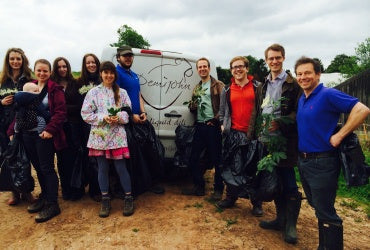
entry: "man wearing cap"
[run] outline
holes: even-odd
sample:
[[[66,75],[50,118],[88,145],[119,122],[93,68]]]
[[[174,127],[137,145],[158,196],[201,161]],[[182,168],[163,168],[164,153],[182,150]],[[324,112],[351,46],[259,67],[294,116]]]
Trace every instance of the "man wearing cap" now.
[[[118,77],[116,82],[119,86],[121,88],[125,89],[127,92],[131,101],[132,107],[132,118],[135,126],[140,126],[141,124],[145,127],[152,126],[147,119],[147,114],[144,107],[144,101],[141,95],[140,90],[140,84],[139,79],[136,73],[131,70],[131,68],[134,59],[134,55],[131,46],[125,45],[117,49],[117,53],[116,57],[119,64],[117,66],[117,71]],[[160,166],[155,166],[161,163],[155,163],[151,162],[151,159],[147,159],[148,167],[152,180],[152,185],[148,190],[157,194],[161,194],[165,192],[164,188],[156,184],[163,174],[163,168]],[[141,183],[142,187],[146,187],[146,183]],[[155,131],[152,128],[151,131]],[[156,136],[155,134],[152,136]]]
[[[147,114],[144,108],[144,102],[141,96],[140,91],[140,86],[139,79],[136,73],[130,69],[132,65],[134,58],[133,52],[130,46],[125,45],[117,49],[117,60],[119,64],[117,66],[117,71],[118,75],[117,84],[122,88],[126,90],[130,98],[132,104],[133,120],[136,123],[144,123],[147,119]]]

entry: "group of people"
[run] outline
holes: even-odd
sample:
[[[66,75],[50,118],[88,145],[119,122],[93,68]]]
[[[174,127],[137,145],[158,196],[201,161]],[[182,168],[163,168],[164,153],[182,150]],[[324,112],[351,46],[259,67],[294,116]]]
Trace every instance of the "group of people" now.
[[[296,226],[301,206],[302,193],[298,191],[295,175],[294,167],[298,166],[304,192],[318,219],[319,239],[319,249],[343,249],[343,230],[342,221],[334,208],[338,178],[340,170],[339,156],[336,149],[344,138],[364,122],[370,112],[369,108],[355,98],[334,89],[324,87],[320,80],[320,63],[308,57],[302,57],[296,61],[295,67],[296,79],[288,70],[284,72],[285,48],[278,44],[273,44],[265,50],[265,61],[271,71],[261,83],[248,74],[249,63],[245,56],[237,56],[230,60],[230,68],[233,77],[227,86],[210,75],[210,64],[207,58],[201,58],[195,63],[201,80],[194,88],[193,95],[198,95],[199,102],[189,102],[189,110],[195,113],[196,120],[189,163],[193,179],[193,186],[182,190],[183,195],[205,196],[204,168],[200,166],[201,154],[205,149],[214,169],[214,190],[209,198],[216,202],[216,207],[223,209],[232,208],[239,197],[249,197],[253,206],[252,214],[258,217],[263,215],[262,202],[250,191],[256,188],[255,178],[257,170],[257,162],[247,158],[256,147],[251,147],[253,141],[261,141],[265,144],[271,137],[261,138],[259,126],[266,126],[270,135],[278,134],[283,137],[286,146],[285,157],[278,162],[275,170],[282,188],[275,196],[276,218],[271,221],[261,221],[259,226],[264,229],[282,231],[285,243],[297,244],[297,233]],[[349,113],[348,120],[340,130],[335,130],[341,113]],[[268,123],[257,124],[264,114],[273,119]],[[264,145],[264,155],[271,153]],[[225,185],[227,195],[222,199]],[[199,97],[199,89],[205,93]]]
[[[205,93],[197,97],[199,101],[188,104],[195,117],[195,128],[189,165],[193,179],[193,187],[181,190],[184,195],[205,196],[204,170],[200,165],[201,154],[206,148],[211,164],[215,168],[214,190],[210,198],[216,201],[216,206],[222,209],[233,207],[239,197],[250,197],[252,205],[252,214],[259,217],[263,215],[262,201],[246,192],[241,184],[252,184],[257,170],[257,163],[246,158],[251,141],[260,139],[257,130],[257,119],[264,114],[271,114],[275,118],[269,123],[268,132],[281,134],[286,140],[286,158],[280,161],[276,169],[282,188],[274,200],[276,211],[276,220],[259,222],[261,228],[282,231],[286,242],[293,244],[297,242],[296,224],[301,205],[302,195],[298,190],[295,177],[294,166],[298,165],[304,191],[309,202],[314,208],[318,219],[319,237],[319,249],[338,249],[343,246],[343,231],[342,222],[334,207],[339,166],[336,149],[343,139],[363,122],[370,113],[369,108],[354,98],[336,90],[324,87],[320,82],[320,64],[311,58],[303,57],[296,62],[295,68],[296,78],[288,71],[284,71],[285,50],[280,44],[274,44],[265,49],[265,60],[270,70],[269,75],[260,83],[248,75],[249,61],[243,56],[234,57],[230,62],[232,78],[228,86],[210,75],[210,61],[202,56],[195,64],[201,81],[195,86],[193,96],[201,87]],[[22,200],[29,201],[28,212],[38,214],[35,218],[36,222],[44,222],[60,214],[58,202],[58,177],[54,167],[54,152],[57,157],[57,164],[63,200],[79,200],[84,194],[88,183],[90,198],[101,202],[100,217],[108,217],[110,212],[110,167],[114,165],[123,194],[124,204],[123,215],[128,216],[134,213],[132,170],[128,161],[135,152],[129,141],[130,133],[125,125],[129,123],[138,126],[148,123],[138,77],[131,69],[134,57],[131,47],[124,46],[117,49],[117,67],[111,62],[100,62],[94,54],[87,54],[83,57],[81,75],[77,80],[72,76],[70,64],[66,58],[59,57],[54,60],[53,66],[45,59],[36,60],[34,67],[35,79],[32,79],[28,60],[22,49],[12,48],[7,51],[0,80],[0,89],[17,89],[17,95],[8,95],[1,99],[0,112],[1,151],[5,151],[14,134],[20,135],[28,157],[36,171],[41,190],[37,200],[30,192],[20,193],[13,189],[8,205],[16,205]],[[158,171],[149,170],[152,177],[148,190],[159,194],[165,191],[158,183]],[[334,133],[340,113],[350,113],[347,122],[338,132]],[[76,159],[87,167],[76,182]],[[81,88],[88,88],[87,93],[81,93]],[[226,185],[226,197],[222,198]],[[240,166],[244,166],[242,174]]]
[[[20,192],[14,188],[7,205],[16,205],[22,200],[30,203],[27,209],[29,213],[38,213],[35,218],[36,222],[45,222],[61,213],[58,203],[58,188],[60,183],[63,200],[80,200],[85,193],[85,186],[89,185],[88,193],[93,200],[101,202],[100,217],[109,217],[112,186],[108,183],[112,176],[111,171],[114,165],[117,174],[112,174],[117,178],[124,201],[123,215],[128,216],[134,214],[134,205],[131,178],[126,161],[130,156],[125,126],[130,121],[139,125],[148,123],[143,102],[141,98],[139,80],[136,74],[130,70],[133,62],[133,53],[131,47],[125,46],[117,50],[117,67],[111,62],[101,62],[94,54],[88,53],[83,58],[80,78],[76,79],[72,75],[70,63],[65,57],[57,57],[52,64],[45,59],[37,59],[34,65],[34,80],[26,55],[21,48],[10,48],[6,54],[0,80],[0,90],[12,90],[16,93],[1,97],[0,114],[1,155],[7,150],[10,141],[16,138],[23,144],[28,158],[36,172],[41,191],[36,199],[31,192]],[[164,188],[158,185],[159,174],[149,169],[145,170],[153,177],[146,189],[139,192],[148,190],[158,194],[164,193]],[[53,166],[56,153],[59,178]]]

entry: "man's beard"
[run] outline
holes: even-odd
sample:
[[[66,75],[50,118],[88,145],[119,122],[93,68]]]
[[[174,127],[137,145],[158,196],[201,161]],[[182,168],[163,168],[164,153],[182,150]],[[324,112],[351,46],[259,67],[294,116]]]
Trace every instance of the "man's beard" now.
[[[120,63],[121,67],[125,69],[130,69],[132,65],[132,62],[128,67],[126,64]]]

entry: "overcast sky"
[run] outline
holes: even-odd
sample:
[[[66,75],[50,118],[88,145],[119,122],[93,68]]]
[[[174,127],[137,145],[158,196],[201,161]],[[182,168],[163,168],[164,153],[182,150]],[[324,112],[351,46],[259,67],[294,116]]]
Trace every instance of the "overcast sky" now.
[[[238,55],[251,55],[258,58],[264,58],[264,49],[275,42],[282,44],[286,50],[285,68],[292,69],[296,60],[303,55],[320,58],[326,68],[337,54],[354,55],[356,46],[370,36],[370,0],[285,0],[281,1],[267,0],[258,1],[244,0],[164,0],[160,1],[142,0],[65,0],[61,1],[39,0],[1,0],[0,5],[0,63],[2,67],[6,50],[11,47],[19,47],[24,50],[31,63],[32,69],[35,59],[46,58],[52,62],[57,56],[64,56],[69,60],[74,71],[80,71],[84,53],[93,52],[100,58],[103,48],[118,40],[117,29],[124,24],[129,25],[150,42],[152,49],[164,50],[195,54],[213,59],[216,65],[227,68],[231,58]]]

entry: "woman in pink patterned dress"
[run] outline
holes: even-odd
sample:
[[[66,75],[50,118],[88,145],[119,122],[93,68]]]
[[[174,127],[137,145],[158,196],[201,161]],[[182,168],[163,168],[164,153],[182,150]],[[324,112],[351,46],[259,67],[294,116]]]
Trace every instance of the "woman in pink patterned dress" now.
[[[91,129],[87,145],[89,152],[89,156],[96,156],[98,163],[98,180],[102,196],[102,200],[101,209],[99,213],[99,217],[108,217],[111,208],[110,204],[109,189],[109,168],[108,159],[113,160],[122,187],[125,193],[123,215],[126,216],[132,215],[134,211],[133,197],[131,193],[131,182],[129,173],[126,166],[126,159],[129,158],[129,152],[124,124],[128,123],[129,119],[129,115],[124,111],[120,111],[113,115],[107,110],[112,108],[116,110],[126,106],[131,107],[131,102],[125,90],[120,88],[116,83],[117,75],[116,68],[112,62],[103,62],[100,67],[99,71],[103,82],[89,91],[86,96],[81,110],[81,114],[84,121],[91,125]]]

